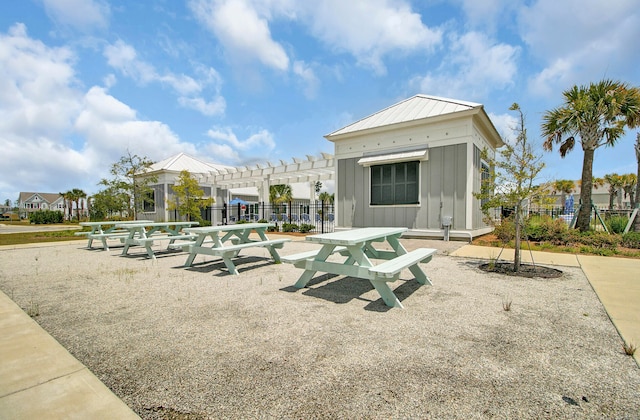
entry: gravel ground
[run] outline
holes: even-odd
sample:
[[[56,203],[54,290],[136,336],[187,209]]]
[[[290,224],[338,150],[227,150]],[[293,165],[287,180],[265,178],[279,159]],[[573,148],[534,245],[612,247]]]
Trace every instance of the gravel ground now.
[[[481,272],[476,261],[446,255],[463,243],[403,239],[406,248],[437,247],[440,253],[424,267],[434,286],[419,286],[407,270],[393,286],[406,309],[388,309],[367,280],[320,275],[306,289],[298,290],[292,287],[302,271],[288,264],[273,264],[263,248],[243,251],[239,276],[228,275],[219,258],[197,257],[195,267],[184,269],[185,253],[161,253],[156,262],[144,258],[144,252],[121,258],[117,247],[108,252],[83,249],[84,242],[59,243],[52,246],[0,250],[0,289],[24,309],[36,304],[40,313],[35,319],[138,414],[147,419],[254,418],[640,418],[640,369],[621,351],[621,340],[581,270],[563,266],[564,276],[556,279],[526,279]],[[316,247],[297,238],[279,251],[283,256]]]

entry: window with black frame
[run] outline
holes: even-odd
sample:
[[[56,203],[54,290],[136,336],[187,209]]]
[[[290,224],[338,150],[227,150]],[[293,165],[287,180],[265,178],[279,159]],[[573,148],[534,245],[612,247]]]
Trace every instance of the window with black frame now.
[[[155,212],[155,190],[151,190],[144,193],[143,204],[143,212]]]
[[[380,165],[371,166],[371,205],[396,205],[419,204],[419,161],[411,161]]]

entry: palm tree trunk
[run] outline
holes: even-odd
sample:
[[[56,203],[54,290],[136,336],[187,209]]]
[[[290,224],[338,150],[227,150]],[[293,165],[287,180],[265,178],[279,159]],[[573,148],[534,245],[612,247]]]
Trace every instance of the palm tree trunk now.
[[[594,150],[588,148],[584,150],[581,184],[581,192],[580,194],[581,204],[576,224],[576,228],[582,232],[589,231],[591,209],[592,183],[593,179],[593,170]]]
[[[637,177],[636,186],[635,203],[635,207],[639,207],[640,199],[640,133],[637,133],[635,148],[635,150],[637,161]],[[640,232],[640,214],[637,214],[634,222],[633,229],[634,232]],[[639,210],[640,213],[640,207]]]

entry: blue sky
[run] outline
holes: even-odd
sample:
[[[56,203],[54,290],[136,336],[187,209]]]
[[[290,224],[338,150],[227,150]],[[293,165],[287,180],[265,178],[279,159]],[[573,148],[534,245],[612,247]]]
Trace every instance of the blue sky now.
[[[157,161],[182,151],[208,161],[235,166],[333,152],[333,146],[323,136],[343,126],[418,93],[483,103],[498,130],[508,137],[516,116],[507,108],[517,101],[526,115],[529,138],[540,143],[539,130],[542,113],[562,103],[562,90],[608,77],[640,86],[640,12],[636,0],[537,0],[518,2],[507,0],[315,0],[160,0],[156,1],[60,0],[3,1],[0,6],[0,119],[1,156],[0,200],[16,200],[20,191],[58,192],[80,187],[90,194],[99,190],[98,182],[127,150]],[[637,130],[628,131],[615,148],[597,150],[593,175],[637,172],[633,145]],[[556,151],[544,154],[546,179],[580,179],[583,152],[578,147],[562,160]]]

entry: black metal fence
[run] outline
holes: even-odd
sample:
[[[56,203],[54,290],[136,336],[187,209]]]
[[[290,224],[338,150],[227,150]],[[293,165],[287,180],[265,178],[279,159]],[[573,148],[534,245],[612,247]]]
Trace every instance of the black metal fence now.
[[[334,205],[319,201],[314,202],[294,201],[282,204],[252,203],[216,206],[208,208],[203,216],[207,220],[216,220],[221,224],[227,224],[263,221],[274,223],[278,231],[321,233],[333,232],[335,225]]]

